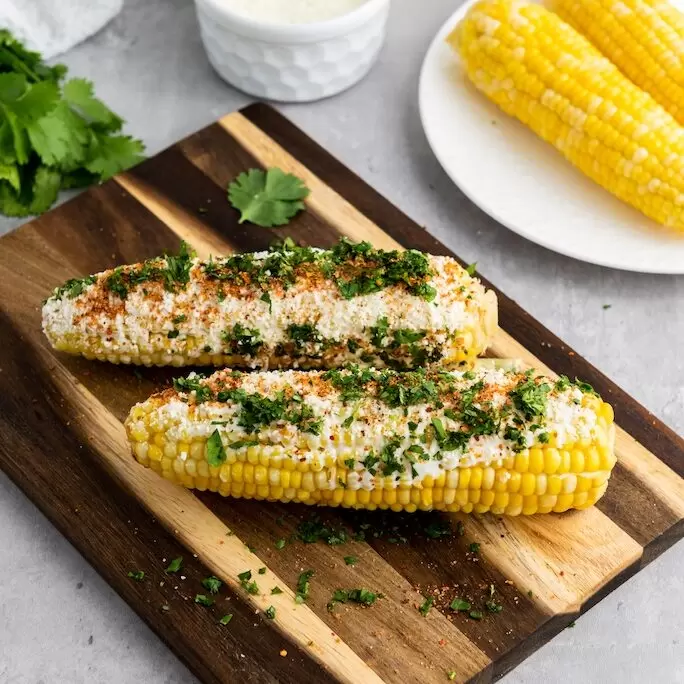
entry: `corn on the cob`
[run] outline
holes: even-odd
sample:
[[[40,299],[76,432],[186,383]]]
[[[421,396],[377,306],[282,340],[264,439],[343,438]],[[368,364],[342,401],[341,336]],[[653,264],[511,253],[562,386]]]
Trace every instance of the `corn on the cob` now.
[[[344,240],[330,250],[297,247],[290,241],[268,252],[235,255],[201,262],[188,253],[118,268],[68,283],[56,290],[43,306],[43,329],[55,349],[111,362],[151,365],[216,365],[258,368],[329,368],[352,362],[404,368],[419,367],[436,361],[448,365],[467,364],[485,349],[497,323],[496,297],[451,258],[426,255],[418,251],[377,251],[367,243],[353,244]]]
[[[516,117],[557,149],[580,170],[618,197],[662,224],[684,231],[684,131],[666,111],[625,76],[585,38],[555,15],[539,5],[511,0],[485,0],[473,6],[448,40],[460,54],[468,76],[475,86],[507,113]]]
[[[125,425],[135,459],[167,479],[185,487],[214,491],[227,496],[373,509],[470,511],[514,515],[587,508],[602,496],[615,461],[613,411],[588,386],[561,379],[557,382],[525,372],[477,365],[471,370],[448,372],[438,369],[403,373],[350,366],[325,372],[271,371],[247,374],[223,369],[207,379],[194,375],[176,382],[174,388],[155,395],[132,409]]]
[[[670,1],[654,0],[552,0],[550,7],[556,11],[562,18],[584,35],[634,83],[647,92],[669,112],[680,124],[684,124],[684,15]]]

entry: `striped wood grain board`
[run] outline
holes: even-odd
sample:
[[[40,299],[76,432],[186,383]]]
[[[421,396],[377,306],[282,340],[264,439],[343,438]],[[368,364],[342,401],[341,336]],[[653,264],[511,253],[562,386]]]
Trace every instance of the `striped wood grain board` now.
[[[40,332],[40,302],[54,286],[69,278],[144,259],[176,247],[182,237],[202,255],[264,248],[277,236],[326,247],[343,234],[384,248],[411,247],[438,254],[450,252],[275,111],[256,104],[198,132],[118,178],[88,192],[0,240],[0,428],[0,465],[126,600],[204,682],[441,683],[451,671],[457,682],[495,680],[682,536],[684,529],[684,441],[499,291],[501,327],[492,346],[494,356],[519,357],[538,367],[588,380],[614,405],[618,424],[618,462],[607,493],[597,507],[582,512],[512,519],[450,515],[450,524],[465,523],[465,536],[434,540],[412,533],[421,513],[409,519],[408,545],[372,537],[340,547],[296,542],[278,552],[273,541],[290,535],[311,510],[303,506],[231,500],[177,489],[131,459],[121,423],[133,403],[144,398],[175,374],[171,371],[108,366],[52,353]],[[242,225],[224,197],[226,184],[245,168],[273,165],[297,173],[312,190],[308,208],[284,230],[273,231]],[[446,604],[456,595],[479,596],[493,583],[504,611],[479,621],[449,611],[442,600],[424,618],[417,609],[424,593],[446,586]],[[344,607],[332,615],[325,607],[334,589],[360,586],[383,592],[384,598],[369,609]],[[201,608],[192,601],[204,576],[217,574],[226,585],[214,609]],[[300,571],[314,568],[310,600],[296,606],[292,593]],[[249,596],[240,588],[237,574],[250,568],[265,594]],[[184,554],[184,580],[163,575],[168,559]],[[356,519],[354,512],[329,509],[324,518],[339,526]],[[144,569],[147,579],[135,583],[126,576],[130,569]],[[482,544],[479,559],[466,551],[473,540]],[[264,620],[262,611],[274,604],[276,620]],[[217,623],[224,613],[235,614],[229,627]],[[346,566],[343,555],[359,556],[358,565]],[[285,593],[269,595],[275,584]]]

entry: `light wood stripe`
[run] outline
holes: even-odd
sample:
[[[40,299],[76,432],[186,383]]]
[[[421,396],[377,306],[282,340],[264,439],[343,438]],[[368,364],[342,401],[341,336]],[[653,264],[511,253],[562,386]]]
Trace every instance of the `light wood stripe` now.
[[[577,612],[586,600],[619,573],[640,558],[643,551],[641,546],[596,508],[592,507],[583,511],[573,511],[560,515],[524,516],[513,518],[501,518],[459,515],[468,526],[469,534],[480,541],[482,555],[519,586],[522,592],[532,591],[531,599],[550,614]]]
[[[666,465],[624,431],[619,429],[616,433],[616,450],[619,454],[620,463],[641,481],[647,485],[654,495],[666,503],[680,518],[684,518],[684,481]]]
[[[228,241],[207,227],[195,216],[186,211],[172,200],[161,194],[142,180],[134,177],[127,172],[116,176],[114,180],[164,223],[180,238],[192,246],[200,258],[207,259],[212,255],[227,253],[229,247]]]

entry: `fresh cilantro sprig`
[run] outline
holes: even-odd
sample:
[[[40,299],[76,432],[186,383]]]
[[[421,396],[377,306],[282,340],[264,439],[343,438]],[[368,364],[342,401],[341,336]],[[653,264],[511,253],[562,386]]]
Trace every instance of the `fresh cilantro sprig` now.
[[[258,169],[251,169],[240,174],[228,187],[228,198],[233,207],[241,212],[240,223],[247,221],[262,227],[272,227],[285,225],[299,212],[305,209],[304,199],[311,193],[301,179],[278,168],[270,168],[265,171]]]
[[[120,133],[124,121],[95,96],[92,82],[78,78],[64,81],[68,69],[61,65],[50,67],[43,63],[41,55],[27,50],[7,30],[0,30],[0,213],[11,216],[24,216],[45,212],[55,201],[60,189],[80,187],[103,181],[141,160],[144,149],[142,142]]]

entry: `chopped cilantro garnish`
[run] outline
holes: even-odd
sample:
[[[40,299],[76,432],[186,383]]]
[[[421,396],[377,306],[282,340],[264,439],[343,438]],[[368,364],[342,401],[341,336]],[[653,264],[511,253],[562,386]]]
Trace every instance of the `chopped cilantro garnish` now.
[[[448,671],[447,673],[447,677],[449,681],[451,681],[455,680],[457,675],[456,671]]]
[[[267,569],[266,567],[262,567],[258,569],[258,574],[262,575],[267,573]]]
[[[476,542],[472,542],[469,546],[469,550],[471,553],[478,554],[480,550],[480,543]]]
[[[178,337],[180,333],[180,331],[176,329],[169,331],[167,335],[168,339],[174,339]]]
[[[276,595],[281,594],[284,592],[278,586],[274,586],[271,590],[271,595]]]
[[[206,589],[212,594],[217,594],[222,586],[222,581],[213,575],[202,580],[202,586]]]
[[[451,536],[452,532],[449,522],[440,520],[431,522],[424,528],[425,533],[429,538],[436,539]]]
[[[450,604],[451,610],[457,611],[466,611],[471,609],[471,604],[467,601],[460,598],[454,598]]]
[[[203,606],[207,607],[211,607],[215,601],[211,598],[203,594],[197,594],[194,599],[194,602]]]
[[[173,386],[176,391],[190,394],[194,392],[195,400],[198,403],[202,403],[211,399],[212,395],[211,388],[201,382],[204,378],[203,376],[196,374],[195,375],[187,378],[177,378],[173,380]]]
[[[225,344],[225,349],[226,353],[244,356],[253,356],[257,354],[263,343],[259,329],[246,328],[239,323],[236,323],[231,330],[227,330],[222,333],[222,339]]]
[[[332,546],[342,544],[348,541],[348,534],[344,529],[331,527],[323,523],[317,515],[313,515],[307,520],[302,521],[297,528],[297,538],[306,543],[314,543],[321,540]]]
[[[529,378],[519,383],[509,394],[515,407],[523,413],[528,420],[538,416],[544,416],[547,404],[547,398],[551,388],[547,383],[543,382],[537,383],[533,378]]]
[[[217,467],[224,463],[226,459],[226,455],[220,434],[217,427],[206,442],[206,458],[209,465],[213,467]]]
[[[503,610],[503,606],[491,599],[485,602],[485,607],[488,612],[495,613],[499,613]]]
[[[377,599],[382,598],[382,594],[376,593],[366,589],[359,588],[355,589],[345,590],[341,589],[335,590],[327,606],[328,610],[332,611],[336,603],[345,603],[349,602],[358,603],[365,606],[370,606],[374,604]]]
[[[276,615],[276,609],[275,607],[271,605],[265,610],[265,614],[268,619],[274,619]]]
[[[97,281],[97,276],[87,276],[87,277],[71,279],[55,290],[53,297],[60,300],[65,294],[68,299],[74,299],[85,291],[86,288]]]
[[[430,610],[434,602],[434,598],[431,596],[426,598],[419,608],[420,614],[424,617],[426,617]]]
[[[358,562],[358,558],[356,556],[350,555],[351,556],[346,556],[344,557],[344,561],[346,565],[354,565]]]
[[[144,571],[136,570],[138,571],[129,571],[128,573],[128,577],[136,581],[140,582],[144,580],[145,575]]]
[[[273,313],[272,312],[272,300],[270,294],[267,292],[265,292],[261,295],[260,300],[268,304],[269,310],[269,314]]]
[[[483,613],[479,611],[473,610],[471,610],[468,614],[471,619],[478,620],[478,621],[482,619],[483,615]]]
[[[471,277],[475,275],[477,267],[477,262],[474,262],[470,264],[465,268],[466,271]]]
[[[222,617],[219,621],[220,624],[225,626],[229,624],[229,623],[233,618],[233,614],[227,614]]]
[[[281,538],[276,541],[274,545],[276,549],[281,550],[285,547],[287,542],[285,538]]]
[[[175,325],[183,322],[186,321],[187,317],[185,314],[180,314],[172,319],[172,323]]]
[[[310,586],[310,579],[314,574],[314,570],[308,570],[300,573],[297,583],[296,592],[296,596],[300,598],[303,602],[309,596]]]
[[[169,564],[166,569],[165,573],[175,573],[179,571],[182,566],[183,560],[183,556],[178,557],[173,559]]]

